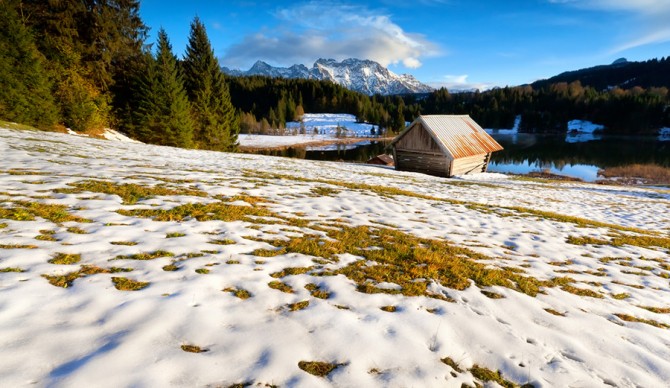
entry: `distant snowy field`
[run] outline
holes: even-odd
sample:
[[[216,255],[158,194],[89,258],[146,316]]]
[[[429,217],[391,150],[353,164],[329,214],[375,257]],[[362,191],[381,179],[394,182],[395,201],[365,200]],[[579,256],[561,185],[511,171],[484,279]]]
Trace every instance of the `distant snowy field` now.
[[[536,387],[662,387],[670,380],[670,194],[669,190],[519,179],[495,173],[451,180],[364,165],[188,150],[49,133],[0,129],[0,386],[99,387],[285,386],[296,387],[459,387],[463,384],[496,387],[485,379],[482,367],[518,384],[530,383]],[[323,378],[308,373],[305,361],[323,361],[336,368]],[[415,241],[396,263],[383,260],[406,241]],[[433,256],[427,248],[447,245],[454,253]],[[523,291],[533,284],[540,284],[538,293]],[[497,281],[486,274],[500,274],[504,281]],[[449,284],[460,276],[466,283]]]
[[[304,126],[305,134],[289,135],[284,136],[268,135],[251,135],[243,134],[239,135],[239,144],[243,147],[276,147],[296,145],[333,140],[337,139],[337,126],[341,128],[341,137],[371,137],[371,129],[374,127],[377,131],[377,126],[366,123],[357,123],[355,115],[347,114],[313,113],[308,113],[303,116],[303,123],[297,122],[287,122],[286,127],[290,133],[294,131],[299,132],[302,124]]]

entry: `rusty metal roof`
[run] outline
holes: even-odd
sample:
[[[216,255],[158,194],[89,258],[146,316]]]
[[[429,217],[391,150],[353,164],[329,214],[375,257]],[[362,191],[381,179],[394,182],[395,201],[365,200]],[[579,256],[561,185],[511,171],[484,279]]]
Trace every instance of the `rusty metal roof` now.
[[[488,153],[504,149],[472,119],[467,115],[425,115],[419,117],[412,123],[394,140],[392,144],[396,142],[413,126],[418,123],[422,124],[423,128],[433,137],[443,150],[451,155],[454,159]]]

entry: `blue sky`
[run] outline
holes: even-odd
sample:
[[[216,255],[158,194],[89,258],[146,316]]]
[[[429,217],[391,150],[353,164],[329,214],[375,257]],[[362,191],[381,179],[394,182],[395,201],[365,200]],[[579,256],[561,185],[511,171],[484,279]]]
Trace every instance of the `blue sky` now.
[[[176,55],[182,56],[186,47],[190,23],[196,14],[204,22],[215,52],[222,65],[246,70],[259,58],[277,67],[302,63],[310,67],[317,58],[345,59],[351,57],[378,61],[396,73],[410,73],[421,81],[436,87],[465,88],[517,85],[552,76],[564,71],[610,63],[621,56],[631,60],[643,60],[670,55],[670,0],[384,0],[361,2],[332,1],[174,0],[143,0],[140,11],[143,20],[151,29],[149,41],[153,42],[160,26],[166,29]]]

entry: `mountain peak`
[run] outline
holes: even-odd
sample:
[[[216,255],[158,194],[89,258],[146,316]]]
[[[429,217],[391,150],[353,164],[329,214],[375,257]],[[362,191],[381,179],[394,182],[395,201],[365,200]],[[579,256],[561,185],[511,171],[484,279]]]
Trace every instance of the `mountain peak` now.
[[[628,63],[627,59],[622,57],[618,59],[613,62],[612,61],[612,65],[615,65],[624,64]]]
[[[322,80],[328,80],[355,91],[370,95],[375,94],[381,94],[385,95],[396,94],[424,93],[432,91],[432,88],[420,82],[410,75],[397,75],[375,61],[352,58],[345,59],[340,62],[331,58],[318,58],[311,69],[301,64],[295,64],[288,68],[282,67],[274,67],[264,62],[259,60],[247,71],[232,71],[224,67],[223,71],[232,75],[260,75],[272,77],[291,78],[300,78]]]

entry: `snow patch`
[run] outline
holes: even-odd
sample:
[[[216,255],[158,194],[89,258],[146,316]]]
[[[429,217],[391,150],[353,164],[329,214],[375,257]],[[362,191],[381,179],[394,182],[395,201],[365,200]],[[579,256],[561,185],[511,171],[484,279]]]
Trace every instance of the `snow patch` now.
[[[669,329],[623,320],[626,316],[670,326],[669,314],[657,314],[639,306],[668,307],[667,248],[568,243],[569,236],[609,239],[618,226],[657,232],[667,230],[670,195],[667,190],[579,183],[527,182],[487,173],[454,180],[370,166],[195,150],[101,140],[55,133],[0,130],[0,171],[22,170],[27,174],[0,173],[0,199],[6,209],[27,201],[64,206],[68,212],[91,222],[1,219],[0,226],[0,306],[0,378],[3,386],[227,386],[242,382],[300,387],[353,386],[474,386],[471,372],[456,374],[439,359],[449,357],[465,369],[477,363],[521,384],[529,382],[537,386],[596,386],[659,387],[670,381]],[[173,208],[185,204],[221,202],[220,198],[236,198],[232,204],[265,208],[281,216],[336,228],[340,225],[396,228],[414,237],[445,240],[493,258],[486,265],[518,271],[520,276],[544,280],[570,275],[577,290],[597,292],[601,298],[573,294],[559,287],[545,287],[534,297],[501,285],[484,287],[504,297],[491,300],[476,284],[457,289],[430,282],[431,292],[451,297],[455,303],[428,297],[361,293],[345,275],[318,277],[300,273],[283,278],[295,291],[289,294],[268,287],[272,274],[286,268],[316,266],[311,255],[284,253],[267,260],[251,253],[269,246],[264,240],[281,240],[326,230],[251,219],[243,221],[161,221],[121,214],[117,210]],[[119,196],[91,192],[49,195],[56,188],[91,179],[153,187],[159,182],[173,190],[195,185],[209,196],[165,195],[140,200],[137,205],[121,204]],[[68,288],[56,288],[40,275],[60,275],[80,269],[79,265],[50,264],[48,260],[58,253],[81,254],[81,264],[133,268],[129,273],[102,273],[79,278]],[[302,360],[342,363],[326,380],[308,374],[297,366]],[[151,283],[139,292],[114,289],[113,276]],[[332,271],[362,258],[357,249],[321,265]],[[176,255],[149,260],[109,259],[160,249]],[[327,299],[314,298],[304,286],[312,282],[331,294]],[[378,195],[365,186],[396,189],[418,195]],[[195,355],[182,351],[185,344],[202,346],[208,352]],[[570,222],[570,216],[613,225],[608,227]],[[286,305],[309,300],[308,308],[291,312]],[[227,289],[247,290],[252,297],[242,300]],[[257,196],[268,202],[254,205],[243,196]],[[69,232],[72,226],[87,230],[87,235]],[[174,272],[161,269],[172,262],[180,268]],[[395,313],[380,310],[381,306],[398,306]],[[51,231],[55,240],[34,238]],[[390,281],[379,286],[388,290],[398,289]],[[330,186],[336,193],[315,194]],[[227,240],[234,243],[213,245],[213,240]],[[134,247],[114,242],[136,242]],[[182,237],[165,238],[175,232]]]
[[[604,125],[597,124],[584,120],[572,120],[567,123],[567,132],[565,140],[566,143],[573,143],[593,141],[602,139],[602,135],[597,133],[604,129]]]
[[[110,140],[124,142],[136,143],[140,143],[141,144],[142,143],[138,141],[130,138],[124,134],[113,129],[109,128],[105,128],[105,129],[102,135],[105,139]]]
[[[666,127],[662,128],[661,128],[658,133],[658,140],[663,141],[670,141],[670,128]]]
[[[507,135],[511,135],[518,134],[521,121],[521,115],[517,115],[514,122],[513,127],[508,129],[485,129],[485,131],[489,134]]]

